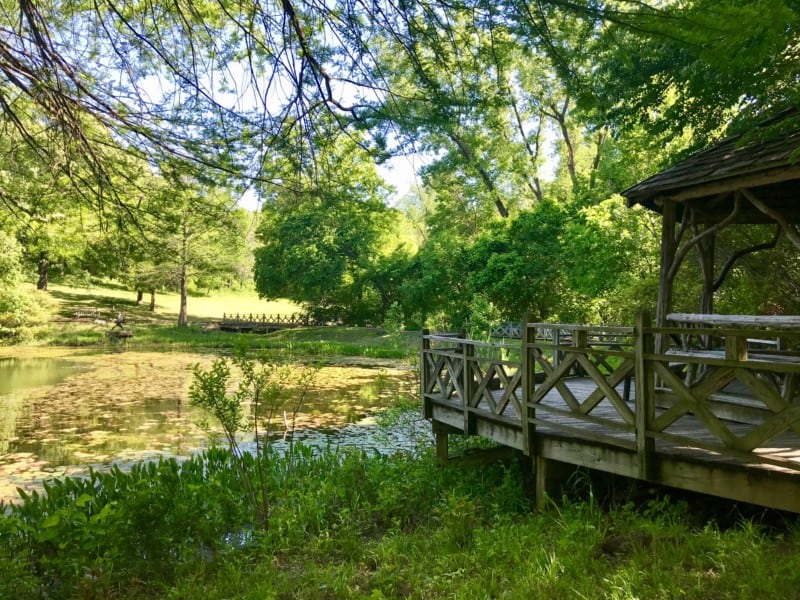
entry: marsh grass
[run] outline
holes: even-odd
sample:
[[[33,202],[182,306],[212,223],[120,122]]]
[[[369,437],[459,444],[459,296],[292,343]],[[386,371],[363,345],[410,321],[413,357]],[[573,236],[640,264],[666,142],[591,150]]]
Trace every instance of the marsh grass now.
[[[722,520],[709,511],[707,499],[670,497],[655,488],[623,502],[601,503],[596,495],[570,491],[542,513],[533,514],[526,490],[527,468],[515,461],[470,467],[437,467],[432,452],[380,456],[361,451],[329,451],[317,455],[299,445],[291,466],[277,454],[269,457],[268,473],[274,493],[269,530],[257,530],[241,500],[242,490],[225,451],[214,450],[180,464],[173,461],[145,464],[131,472],[95,473],[90,480],[67,480],[53,484],[44,496],[32,496],[0,520],[0,596],[11,593],[16,598],[330,598],[615,598],[796,598],[800,576],[800,540],[793,518],[765,513],[748,515],[727,502],[718,505]]]

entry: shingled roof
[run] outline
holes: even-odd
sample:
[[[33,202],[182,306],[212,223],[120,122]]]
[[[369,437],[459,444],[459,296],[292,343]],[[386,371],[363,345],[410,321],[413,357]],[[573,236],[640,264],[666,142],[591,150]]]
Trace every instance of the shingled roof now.
[[[734,191],[748,189],[792,222],[800,222],[800,162],[795,155],[800,147],[800,128],[767,140],[745,143],[741,135],[732,136],[674,165],[622,192],[630,205],[639,204],[659,212],[664,202],[689,203],[705,212],[709,222],[729,212]],[[763,222],[764,215],[748,206],[736,221],[754,223]]]

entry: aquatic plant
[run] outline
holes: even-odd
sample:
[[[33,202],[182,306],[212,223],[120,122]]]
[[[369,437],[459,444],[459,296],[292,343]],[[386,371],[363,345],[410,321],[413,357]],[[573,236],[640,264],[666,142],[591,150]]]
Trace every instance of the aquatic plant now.
[[[208,370],[195,364],[189,395],[191,403],[206,410],[222,428],[235,470],[239,477],[257,527],[267,528],[271,502],[269,479],[267,469],[270,458],[269,445],[275,430],[277,420],[282,419],[285,438],[293,432],[297,414],[304,403],[316,373],[314,368],[291,369],[286,362],[268,361],[264,355],[254,358],[249,356],[244,349],[238,348],[232,358],[221,358],[214,361]],[[244,431],[253,431],[255,446],[254,457],[242,448],[239,435]],[[239,371],[240,378],[234,390],[230,392],[232,371],[231,365]],[[291,465],[293,444],[289,445],[288,458]]]

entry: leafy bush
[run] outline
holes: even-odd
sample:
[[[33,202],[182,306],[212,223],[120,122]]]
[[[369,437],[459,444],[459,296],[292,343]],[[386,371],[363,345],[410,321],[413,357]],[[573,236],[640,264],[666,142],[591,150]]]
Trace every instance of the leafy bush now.
[[[24,283],[22,279],[21,260],[22,250],[17,241],[6,233],[0,232],[0,339],[6,338],[11,341],[20,341],[30,336],[32,328],[50,318],[52,310],[52,303],[47,295],[39,292],[31,285]]]
[[[213,449],[180,463],[171,459],[137,465],[128,473],[115,468],[109,472],[92,471],[86,478],[68,478],[51,482],[41,494],[22,495],[20,504],[7,506],[0,523],[0,597],[124,597],[163,596],[163,590],[225,564],[226,558],[257,543],[261,554],[308,549],[309,539],[325,546],[317,549],[333,556],[362,551],[361,539],[390,532],[409,532],[428,522],[453,523],[455,540],[465,537],[454,511],[467,511],[476,525],[502,512],[528,510],[519,477],[499,465],[475,471],[437,468],[432,454],[383,456],[359,450],[314,452],[298,444],[292,456],[280,456],[268,448],[257,465],[255,456],[248,454],[242,462],[227,450]],[[272,500],[269,530],[259,534],[240,474],[241,466],[249,470],[251,478],[259,468],[267,474]]]
[[[117,469],[104,473],[93,471],[85,478],[66,478],[46,484],[44,493],[22,494],[20,504],[5,507],[7,514],[0,522],[0,531],[5,542],[0,547],[1,561],[5,570],[29,574],[20,581],[28,591],[38,590],[45,597],[68,597],[83,590],[99,595],[116,593],[133,583],[142,587],[147,581],[170,581],[197,567],[202,558],[225,545],[224,535],[247,526],[251,516],[241,499],[243,491],[237,478],[232,475],[230,453],[212,449],[201,456],[180,464],[173,459],[136,465],[128,474]],[[1,578],[0,597],[23,597],[14,578]]]
[[[246,501],[259,527],[267,527],[271,503],[271,487],[265,465],[270,459],[270,442],[276,418],[283,414],[284,426],[293,428],[296,416],[314,379],[315,371],[306,368],[300,372],[290,370],[286,362],[269,362],[264,355],[258,361],[248,357],[244,348],[238,348],[232,361],[224,358],[216,360],[207,371],[197,364],[189,393],[191,402],[211,414],[222,428]],[[240,431],[254,431],[255,457],[244,452],[239,443]],[[234,392],[229,392],[232,366],[237,367],[241,377]],[[290,391],[290,378],[295,378],[297,391]]]
[[[403,310],[398,302],[393,302],[389,307],[383,322],[384,329],[389,333],[396,333],[402,331],[405,327]]]

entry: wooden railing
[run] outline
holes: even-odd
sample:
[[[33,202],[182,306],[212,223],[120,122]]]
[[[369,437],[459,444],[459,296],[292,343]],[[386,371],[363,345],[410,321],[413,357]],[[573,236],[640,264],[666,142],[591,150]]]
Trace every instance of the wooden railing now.
[[[521,321],[517,321],[515,322],[502,322],[493,327],[489,334],[491,338],[512,339],[521,339],[523,326]]]
[[[730,458],[800,471],[800,330],[767,322],[741,327],[695,323],[690,328],[671,322],[669,327],[654,328],[647,317],[640,314],[634,327],[594,327],[575,325],[526,323],[520,344],[499,344],[479,342],[456,336],[422,334],[421,389],[425,415],[430,417],[436,404],[464,411],[464,433],[474,433],[476,419],[513,425],[523,431],[526,452],[533,453],[536,434],[561,434],[622,448],[637,453],[641,477],[650,479],[655,451],[708,451],[718,458]]]
[[[759,462],[800,471],[800,352],[800,331],[779,326],[777,328],[765,323],[759,326],[735,327],[731,324],[703,326],[702,321],[689,328],[681,326],[646,329],[643,335],[662,340],[660,352],[648,352],[642,357],[649,388],[645,396],[652,405],[647,405],[647,437],[681,446],[703,449],[752,462]],[[775,450],[785,445],[785,453]]]
[[[421,387],[425,416],[431,416],[431,404],[436,403],[456,407],[463,411],[465,432],[473,432],[477,417],[493,420],[507,420],[519,422],[523,413],[521,401],[522,386],[518,344],[510,344],[479,342],[454,335],[432,335],[424,331],[422,344]]]
[[[230,314],[224,313],[221,323],[222,326],[238,327],[255,326],[253,327],[263,326],[286,327],[315,326],[323,324],[315,320],[307,314],[300,313],[284,314]]]
[[[527,357],[527,369],[532,372],[525,394],[527,409],[527,422],[533,431],[538,427],[568,433],[578,433],[580,437],[635,449],[635,414],[631,399],[631,384],[634,372],[633,339],[633,328],[609,328],[531,323],[527,325],[523,351]]]

